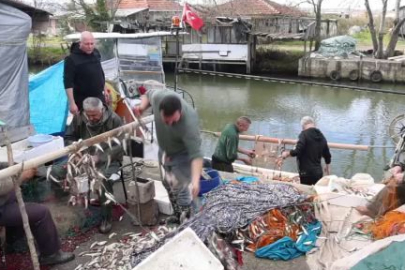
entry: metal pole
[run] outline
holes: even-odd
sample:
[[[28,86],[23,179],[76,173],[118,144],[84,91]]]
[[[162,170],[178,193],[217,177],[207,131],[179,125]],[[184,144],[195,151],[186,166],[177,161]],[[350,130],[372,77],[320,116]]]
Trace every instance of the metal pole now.
[[[174,91],[177,91],[178,79],[178,66],[179,48],[179,27],[176,27],[176,53],[175,68],[175,72],[174,87]]]

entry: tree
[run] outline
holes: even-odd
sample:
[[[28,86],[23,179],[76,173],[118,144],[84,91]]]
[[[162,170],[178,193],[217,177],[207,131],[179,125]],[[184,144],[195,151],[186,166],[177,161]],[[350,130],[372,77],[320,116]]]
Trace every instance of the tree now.
[[[381,14],[381,18],[378,33],[375,28],[375,23],[374,16],[371,9],[370,5],[369,0],[365,0],[365,5],[368,15],[369,21],[368,25],[373,45],[374,57],[378,59],[386,59],[389,57],[393,56],[396,46],[398,39],[399,34],[402,26],[405,22],[405,18],[400,18],[400,11],[401,0],[396,0],[396,4],[394,24],[392,28],[390,40],[384,52],[384,40],[386,25],[386,16],[387,10],[388,0],[381,0],[383,5]]]
[[[313,9],[315,16],[316,21],[315,30],[315,51],[317,51],[319,49],[321,41],[321,34],[322,14],[322,6],[323,0],[305,0],[305,2],[311,5]]]
[[[82,9],[87,21],[88,25],[95,31],[101,32],[105,32],[108,30],[110,23],[112,23],[115,17],[115,14],[121,1],[122,0],[96,0],[96,3],[94,5],[90,5],[85,2],[85,0],[72,0],[72,2],[74,9],[78,10],[77,6]]]

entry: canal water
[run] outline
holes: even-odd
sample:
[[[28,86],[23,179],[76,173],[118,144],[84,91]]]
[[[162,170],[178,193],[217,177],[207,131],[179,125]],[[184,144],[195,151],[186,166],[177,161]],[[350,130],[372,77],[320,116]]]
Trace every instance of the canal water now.
[[[322,131],[329,142],[342,143],[373,146],[370,151],[359,151],[331,149],[332,157],[332,174],[349,178],[359,172],[370,173],[378,182],[382,178],[384,167],[391,158],[394,151],[394,145],[388,133],[388,128],[391,120],[400,114],[404,113],[405,101],[405,95],[389,94],[351,90],[340,88],[331,88],[294,84],[288,84],[204,75],[196,75],[184,74],[179,76],[179,87],[185,89],[193,96],[201,121],[200,125],[203,130],[220,131],[225,125],[234,121],[241,115],[245,115],[251,118],[252,124],[247,134],[296,139],[301,130],[300,119],[306,115],[312,116],[316,121],[318,128]],[[206,156],[212,156],[218,138],[208,134],[203,134],[203,151]],[[290,158],[283,166],[283,170],[296,171],[296,165],[295,160]],[[240,145],[249,148],[253,148],[255,143],[243,141]],[[383,88],[401,90],[401,86],[378,85]],[[167,84],[173,84],[173,76],[169,74],[166,78]],[[275,166],[268,164],[269,169]]]

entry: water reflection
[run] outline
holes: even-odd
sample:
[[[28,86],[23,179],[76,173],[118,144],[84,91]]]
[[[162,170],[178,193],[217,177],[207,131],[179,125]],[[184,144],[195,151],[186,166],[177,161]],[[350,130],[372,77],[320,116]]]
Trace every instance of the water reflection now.
[[[234,121],[239,115],[247,115],[254,121],[248,133],[283,138],[296,138],[301,130],[299,123],[301,116],[310,115],[316,119],[318,126],[330,142],[371,145],[376,146],[394,146],[388,134],[388,127],[391,119],[402,113],[405,96],[352,90],[340,88],[328,88],[316,86],[277,83],[204,75],[180,75],[179,80],[179,85],[190,92],[195,100],[201,120],[201,127],[206,130],[219,131],[228,123]],[[350,177],[357,172],[367,172],[379,180],[383,174],[382,169],[391,157],[394,149],[377,147],[367,152],[332,149],[332,169],[334,174],[346,177]],[[217,139],[209,135],[204,135],[203,147],[205,155],[211,156],[215,146]],[[292,159],[284,166],[285,170],[296,171],[296,165]],[[243,146],[252,147],[252,142],[241,142]],[[174,79],[170,74],[166,79],[170,83]],[[393,85],[384,85],[391,90]],[[396,86],[399,92],[400,87]]]

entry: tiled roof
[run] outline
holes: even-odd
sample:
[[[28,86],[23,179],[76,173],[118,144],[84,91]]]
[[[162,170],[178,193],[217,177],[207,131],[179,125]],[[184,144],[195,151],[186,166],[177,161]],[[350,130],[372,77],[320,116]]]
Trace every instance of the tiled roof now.
[[[269,0],[232,0],[228,2],[217,6],[216,9],[218,15],[232,15],[249,16],[272,15],[277,15],[300,16],[305,14],[303,12],[297,8],[287,6],[279,4]]]
[[[179,4],[179,3],[173,0],[121,0],[119,4],[118,9],[140,9],[147,8],[152,11],[180,11],[183,9],[182,8]]]

